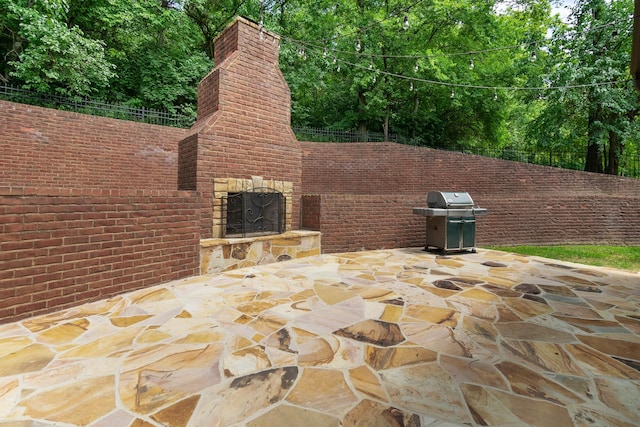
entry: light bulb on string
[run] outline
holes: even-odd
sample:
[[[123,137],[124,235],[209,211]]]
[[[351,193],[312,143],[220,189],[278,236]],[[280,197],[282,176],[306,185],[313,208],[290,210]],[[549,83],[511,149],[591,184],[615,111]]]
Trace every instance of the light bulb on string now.
[[[358,38],[355,45],[355,50],[358,52],[360,52],[361,48],[361,43],[359,38]]]
[[[537,49],[536,45],[533,45],[533,48],[531,54],[531,58],[530,56],[531,61],[535,61],[537,58]]]
[[[406,16],[405,14],[404,19],[402,26],[403,30],[407,31],[410,26],[409,19],[407,15]]]
[[[497,91],[498,90],[494,89],[494,95],[493,100],[496,101],[498,100],[498,96]]]
[[[414,75],[410,77],[375,70],[372,66],[374,57],[377,58],[380,56],[367,53],[357,55],[360,60],[360,65],[341,60],[346,64],[364,68],[365,67],[373,71],[377,75],[372,76],[372,81],[376,81],[378,71],[383,75],[390,75],[394,77],[400,77],[410,80],[409,90],[415,90],[415,82],[425,82],[430,85],[470,88],[477,89],[489,89],[494,88],[494,100],[498,101],[497,87],[465,84],[454,84],[436,81],[424,78]],[[512,90],[531,89],[541,92],[548,89],[561,90],[589,87],[597,87],[621,82],[619,81],[614,81],[589,85],[570,84],[566,86],[553,86],[553,82],[545,80],[543,82],[544,87],[540,88],[532,87],[501,87],[500,90]],[[414,59],[414,71],[420,72],[420,61],[428,56],[424,55],[419,55],[413,56],[407,55],[397,56],[398,57]],[[294,44],[299,44],[298,55],[306,60],[305,43],[304,41],[289,39],[285,37],[285,42],[290,40]],[[460,53],[456,55],[467,55],[469,68],[473,70],[475,66],[473,55],[479,52],[474,52]],[[274,36],[267,32],[264,37],[272,37],[273,44],[278,44],[278,49],[282,48],[278,37]],[[336,43],[332,42],[331,52],[333,55],[333,63],[337,64]],[[362,64],[363,55],[370,56],[370,63],[367,65]],[[538,48],[535,44],[535,49],[529,48],[532,57],[536,57]],[[530,99],[545,99],[548,97],[534,94]],[[455,97],[455,91],[452,87],[450,96],[453,100]],[[540,48],[544,53],[549,53],[548,48],[544,46]],[[357,37],[357,45],[362,49],[361,39]],[[583,96],[588,97],[589,95],[585,89]],[[328,48],[323,48],[323,56],[325,51],[328,53]],[[338,72],[342,69],[337,65]],[[518,47],[522,48],[522,44]],[[389,57],[397,57],[393,55]]]
[[[375,84],[377,80],[376,72],[375,74],[374,72],[373,79],[373,83]]]
[[[323,52],[323,57],[326,57],[327,55],[327,49],[325,46]]]
[[[262,27],[260,27],[259,36],[260,41],[264,41],[264,33]]]

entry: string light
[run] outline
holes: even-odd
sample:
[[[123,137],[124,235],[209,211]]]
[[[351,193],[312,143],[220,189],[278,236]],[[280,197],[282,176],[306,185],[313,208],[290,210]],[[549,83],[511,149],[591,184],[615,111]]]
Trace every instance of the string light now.
[[[373,20],[371,24],[364,27],[360,27],[356,29],[338,36],[334,36],[330,38],[311,40],[304,41],[309,44],[314,42],[325,43],[337,40],[341,38],[348,38],[361,33],[365,32],[370,29],[378,27],[381,24],[400,15],[406,15],[411,9],[424,2],[426,0],[418,0],[410,4],[401,8],[391,11],[385,18],[378,20]],[[336,27],[336,31],[343,27],[343,25]],[[408,16],[406,19],[408,25]]]
[[[402,29],[407,29],[409,26],[409,19],[406,13],[426,0],[417,0],[417,1],[405,7],[390,12],[385,18],[378,20],[373,20],[371,24],[363,27],[359,27],[343,34],[321,39],[311,40],[296,40],[282,36],[282,38],[294,42],[301,42],[309,44],[314,43],[322,43],[333,42],[339,39],[352,37],[356,34],[360,34],[372,28],[376,28],[381,24],[401,14],[404,14]],[[534,42],[525,43],[495,48],[467,52],[449,53],[444,53],[439,56],[459,56],[504,50],[508,50],[525,47],[540,42],[532,41]],[[592,27],[591,30],[596,30],[610,26],[617,27],[623,24],[619,21],[612,21]],[[626,19],[622,19],[623,22],[633,21],[635,17],[634,14],[629,14]],[[344,26],[341,25],[336,28],[336,33]],[[396,57],[408,57],[400,55]],[[404,28],[406,24],[407,28]]]
[[[415,77],[408,77],[404,75],[378,69],[373,72],[387,76],[400,79],[406,79],[410,80],[410,89],[413,85],[413,82],[419,82],[432,85],[443,86],[452,88],[461,88],[483,90],[490,90],[494,91],[494,96],[497,96],[497,91],[535,91],[556,90],[583,89],[593,87],[607,86],[624,83],[627,80],[615,80],[596,83],[563,85],[553,86],[550,82],[546,81],[544,86],[529,87],[507,86],[495,86],[445,82]],[[352,67],[367,70],[367,66],[365,66],[336,58],[336,61]],[[340,64],[337,68],[340,69]],[[583,93],[586,95],[586,91]]]
[[[449,57],[477,55],[501,51],[526,48],[534,45],[534,51],[531,55],[532,60],[537,59],[536,46],[540,44],[539,40],[530,42],[487,49],[459,52],[452,52],[430,53],[427,55],[396,55],[392,54],[376,55],[372,55],[378,58],[402,58],[417,59],[429,57],[435,58],[442,57]],[[358,33],[362,33],[372,26],[359,28],[351,33],[338,36],[334,36],[329,39],[322,39],[321,43],[325,43],[328,41],[334,41]],[[312,45],[317,42],[309,40],[304,41],[291,38],[285,36],[281,36],[282,40],[290,42],[294,44],[301,44]],[[605,23],[592,28],[594,30],[606,27],[620,25],[620,22],[615,21],[613,22]],[[336,51],[334,48],[333,51],[339,53],[347,55],[360,55],[359,50],[356,49],[356,52],[342,51]],[[405,9],[407,10],[424,1],[421,0],[409,6]],[[393,11],[388,17],[378,22],[380,23],[385,21],[394,15]],[[616,36],[618,31],[614,30],[612,35]],[[628,20],[631,20],[635,17],[631,14]],[[361,40],[358,37],[358,42]]]
[[[498,99],[497,91],[498,90],[494,89],[494,98],[493,96],[494,101],[497,101]]]
[[[440,86],[451,87],[451,99],[455,98],[455,92],[454,87],[462,88],[481,89],[490,89],[494,91],[494,100],[498,101],[497,90],[505,90],[509,91],[522,90],[538,90],[538,99],[545,99],[542,95],[542,90],[557,89],[563,90],[567,89],[597,87],[624,83],[626,80],[607,81],[598,83],[551,86],[551,82],[545,81],[545,87],[511,87],[491,86],[444,82],[433,80],[415,78],[410,81],[409,90],[414,91],[414,81],[418,81]],[[532,42],[523,44],[468,52],[448,53],[435,54],[430,52],[429,57],[448,57],[464,55],[468,55],[512,49],[516,47],[533,46],[530,59],[533,61],[537,59],[538,42]],[[417,59],[413,70],[417,73],[420,69],[418,59],[427,57],[427,55],[381,55],[369,54],[369,67],[345,61],[340,58],[339,62],[358,68],[373,70],[373,58],[410,58]],[[306,60],[306,52],[304,48],[304,44],[308,44],[313,48],[313,43],[299,41],[282,36],[283,40],[291,42],[295,44],[302,44],[303,46],[299,51],[300,56]],[[407,79],[408,77],[402,75],[384,71],[380,71],[381,74],[397,78]],[[334,48],[332,51],[334,55],[333,60],[334,64],[338,62],[337,53],[341,53],[354,55],[353,51],[351,52],[338,51]],[[358,37],[355,46],[358,57],[363,56],[360,52],[362,48],[360,37]],[[472,70],[476,67],[472,57],[469,60],[469,68]],[[376,83],[378,70],[374,70],[373,82]],[[323,56],[326,56],[327,49],[326,46],[322,46]],[[340,73],[341,67],[339,63],[336,70]],[[613,24],[609,23],[599,26],[603,27]],[[405,14],[405,20],[408,24],[408,18]],[[338,39],[336,35],[332,40]],[[275,43],[276,39],[275,36],[273,42]]]

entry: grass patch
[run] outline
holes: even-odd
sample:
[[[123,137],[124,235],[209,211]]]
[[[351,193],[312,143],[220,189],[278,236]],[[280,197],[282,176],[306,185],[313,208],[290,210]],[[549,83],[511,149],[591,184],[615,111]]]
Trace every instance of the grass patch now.
[[[493,246],[488,248],[520,254],[539,256],[559,260],[597,266],[603,266],[639,272],[640,270],[640,246],[626,246],[628,247],[614,246],[571,245],[569,246]]]

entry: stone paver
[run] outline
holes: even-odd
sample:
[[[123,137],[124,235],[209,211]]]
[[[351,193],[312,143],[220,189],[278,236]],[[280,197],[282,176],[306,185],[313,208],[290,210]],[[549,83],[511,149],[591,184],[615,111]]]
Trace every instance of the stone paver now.
[[[186,279],[16,323],[0,325],[0,426],[264,426],[287,425],[314,426],[521,426],[640,426],[640,275],[493,251],[438,256],[415,248],[316,256],[219,274]]]

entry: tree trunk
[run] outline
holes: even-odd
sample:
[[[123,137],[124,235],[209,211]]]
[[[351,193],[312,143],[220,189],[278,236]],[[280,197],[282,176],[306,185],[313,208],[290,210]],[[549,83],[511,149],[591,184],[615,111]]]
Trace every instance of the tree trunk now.
[[[590,140],[587,149],[585,166],[584,170],[590,172],[603,173],[602,158],[602,153],[598,144],[597,141]]]
[[[608,159],[607,166],[605,170],[605,174],[618,175],[619,173],[619,160],[623,150],[624,146],[620,143],[620,139],[617,133],[609,131],[609,142]]]
[[[412,125],[409,134],[412,139],[415,139],[416,135],[416,128],[417,128],[416,124],[417,120],[416,116],[418,112],[419,106],[419,98],[418,94],[414,92],[413,99],[413,108],[411,117],[411,121]]]
[[[584,170],[590,172],[603,173],[602,156],[602,152],[598,143],[596,131],[594,132],[595,123],[599,118],[599,109],[596,105],[589,109],[589,114],[587,131],[588,135],[588,142]]]
[[[385,113],[383,124],[384,140],[386,142],[390,141],[389,132],[389,121],[390,111],[388,107]]]
[[[359,103],[358,114],[359,118],[358,123],[358,130],[360,137],[361,141],[368,142],[367,131],[367,123],[364,117],[365,112],[366,100],[365,94],[363,91],[359,91],[358,96],[358,105]]]

